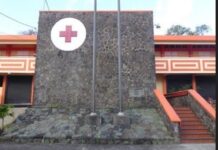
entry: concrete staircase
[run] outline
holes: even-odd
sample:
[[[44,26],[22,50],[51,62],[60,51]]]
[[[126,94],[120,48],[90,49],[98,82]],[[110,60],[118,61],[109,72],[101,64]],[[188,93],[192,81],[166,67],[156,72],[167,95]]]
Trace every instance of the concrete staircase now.
[[[181,143],[214,143],[215,141],[215,140],[211,133],[209,132],[207,128],[201,121],[193,112],[189,107],[174,107],[175,110],[181,119],[180,137]]]

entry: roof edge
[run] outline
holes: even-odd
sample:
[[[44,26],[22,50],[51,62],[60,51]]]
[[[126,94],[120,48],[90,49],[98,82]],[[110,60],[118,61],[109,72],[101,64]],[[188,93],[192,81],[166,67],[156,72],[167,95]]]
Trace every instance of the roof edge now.
[[[57,12],[64,12],[62,13],[69,12],[83,12],[92,13],[95,11],[91,10],[49,10],[51,11],[45,10],[41,10],[38,12],[52,12],[50,13]],[[121,12],[137,12],[135,13],[142,12],[154,12],[151,10],[121,10]],[[97,13],[106,12],[117,12],[117,10],[97,10]]]
[[[164,35],[155,35],[154,38],[155,42],[215,42],[216,40],[216,36],[210,35],[194,36],[196,35],[190,36],[180,36]]]
[[[154,41],[157,42],[165,43],[170,42],[176,43],[177,42],[214,42],[215,44],[216,38],[217,37],[212,35],[208,36],[176,36],[160,35],[155,35],[154,37]],[[36,42],[37,40],[37,36],[35,35],[0,35],[0,42],[5,42],[16,41],[16,42],[23,41],[21,42],[29,41]]]

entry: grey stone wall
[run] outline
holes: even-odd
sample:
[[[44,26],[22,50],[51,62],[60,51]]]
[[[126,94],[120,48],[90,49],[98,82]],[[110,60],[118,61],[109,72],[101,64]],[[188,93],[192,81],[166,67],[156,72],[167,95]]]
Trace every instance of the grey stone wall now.
[[[51,12],[40,12],[39,21],[37,43],[36,71],[35,80],[35,92],[34,99],[35,105],[42,106],[57,106],[71,109],[84,108],[90,108],[91,100],[92,66],[92,56],[93,12]],[[121,12],[121,31],[122,69],[122,77],[124,109],[134,107],[153,107],[153,90],[155,87],[155,63],[153,31],[153,19],[152,12],[148,11],[141,12]],[[117,12],[97,12],[97,24],[96,75],[96,100],[97,108],[117,108],[118,100],[118,76],[117,43]],[[67,17],[72,17],[81,20],[86,27],[87,35],[86,40],[82,46],[76,50],[69,52],[61,51],[53,45],[50,38],[51,27],[59,20]]]
[[[124,113],[129,117],[129,121],[132,123],[128,125],[120,124],[115,123],[121,120],[114,120],[115,117],[117,117],[117,113],[110,110],[102,109],[98,109],[98,124],[93,124],[92,120],[87,120],[89,113],[86,112],[82,114],[72,113],[73,112],[63,113],[59,109],[53,108],[39,108],[35,107],[33,108],[28,108],[25,113],[21,115],[16,119],[14,123],[5,129],[3,136],[0,136],[0,142],[33,143],[60,143],[83,144],[171,144],[175,142],[173,137],[170,135],[156,110],[152,108],[144,109],[137,109],[125,110]]]
[[[187,97],[185,96],[178,96],[180,97],[175,97],[167,98],[167,99],[173,107],[185,107],[189,106],[187,101]]]
[[[217,120],[213,120],[209,115],[199,104],[199,103],[196,102],[191,95],[187,95],[189,96],[185,96],[187,97],[187,101],[189,105],[199,118],[200,118],[204,125],[206,125],[210,132],[215,136],[216,134],[216,123],[215,121]]]
[[[166,113],[163,108],[158,101],[156,97],[155,99],[155,103],[156,107],[155,107],[157,111],[160,115],[161,118],[167,128],[171,135],[172,136],[174,137],[174,141],[175,143],[179,143],[180,139],[179,138],[179,125],[180,124],[171,122],[169,118],[166,114]]]

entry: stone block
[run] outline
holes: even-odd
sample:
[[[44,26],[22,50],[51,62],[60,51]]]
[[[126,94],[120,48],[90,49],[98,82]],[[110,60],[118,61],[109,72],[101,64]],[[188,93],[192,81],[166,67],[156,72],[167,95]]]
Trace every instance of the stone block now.
[[[124,128],[128,128],[130,125],[130,120],[128,116],[124,115],[114,115],[113,118],[113,123],[115,126],[119,126]]]
[[[85,124],[98,126],[101,125],[101,121],[102,123],[101,118],[101,117],[97,115],[90,115],[90,114],[86,116],[85,119]]]

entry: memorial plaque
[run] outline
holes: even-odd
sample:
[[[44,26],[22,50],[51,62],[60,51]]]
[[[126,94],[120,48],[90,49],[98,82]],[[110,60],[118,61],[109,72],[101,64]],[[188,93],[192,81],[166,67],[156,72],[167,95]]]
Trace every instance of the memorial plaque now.
[[[144,89],[130,89],[129,92],[129,97],[144,97],[145,96]]]

